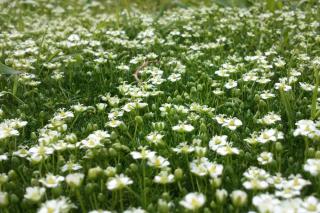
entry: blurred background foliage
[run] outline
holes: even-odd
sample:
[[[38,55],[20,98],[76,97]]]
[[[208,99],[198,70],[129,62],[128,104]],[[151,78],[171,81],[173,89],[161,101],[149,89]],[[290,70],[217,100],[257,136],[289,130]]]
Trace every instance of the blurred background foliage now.
[[[320,0],[0,0],[0,31],[10,28],[15,28],[21,31],[28,28],[24,25],[24,19],[31,19],[36,15],[46,16],[53,19],[57,16],[67,18],[80,16],[85,13],[95,13],[110,15],[121,17],[125,11],[130,14],[132,12],[140,11],[144,13],[149,13],[159,17],[163,15],[165,11],[183,8],[206,6],[214,4],[224,7],[231,7],[250,8],[251,5],[256,4],[262,5],[263,12],[272,12],[285,6],[289,7],[291,10],[300,9],[307,10],[315,8],[314,6],[320,3]],[[13,24],[10,26],[7,24],[9,23]]]

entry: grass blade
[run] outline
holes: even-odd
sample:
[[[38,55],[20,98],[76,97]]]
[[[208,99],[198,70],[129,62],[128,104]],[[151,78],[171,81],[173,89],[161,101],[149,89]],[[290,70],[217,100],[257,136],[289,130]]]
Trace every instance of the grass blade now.
[[[10,75],[14,75],[22,73],[19,71],[17,71],[12,68],[9,67],[4,64],[0,63],[0,74]]]

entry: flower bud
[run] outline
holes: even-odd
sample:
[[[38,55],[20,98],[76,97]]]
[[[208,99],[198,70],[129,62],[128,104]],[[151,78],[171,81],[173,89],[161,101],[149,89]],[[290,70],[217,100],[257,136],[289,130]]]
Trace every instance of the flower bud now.
[[[118,153],[117,152],[114,148],[109,148],[108,152],[111,157],[113,157],[117,156]]]
[[[213,188],[217,188],[221,186],[221,182],[222,182],[221,178],[216,177],[210,180],[211,185]]]
[[[111,134],[110,138],[113,140],[117,139],[118,135],[115,131],[112,131]]]
[[[281,143],[280,142],[276,142],[275,147],[278,152],[281,152],[283,149],[283,147]]]
[[[310,156],[310,158],[314,157],[315,153],[315,149],[312,147],[308,148],[307,154],[309,158]]]
[[[63,190],[61,186],[57,186],[59,187],[52,188],[51,191],[54,197],[58,197],[62,194]]]
[[[170,210],[169,206],[167,202],[168,201],[162,200],[164,199],[159,199],[158,202],[158,212],[160,213],[164,213],[171,212],[168,210]]]
[[[0,176],[0,186],[7,182],[9,178],[8,177],[5,173],[1,173]]]
[[[228,195],[228,192],[224,189],[217,189],[215,194],[217,202],[221,204],[223,204],[225,202]]]
[[[71,143],[76,143],[77,141],[77,136],[73,133],[71,133],[65,136],[65,141]]]
[[[202,212],[207,213],[211,213],[212,211],[208,208],[207,207],[203,209],[205,210]]]
[[[154,113],[152,112],[147,112],[149,113],[145,113],[144,116],[145,118],[150,119],[154,117]],[[141,117],[140,115],[139,117]]]
[[[175,179],[179,181],[180,180],[183,178],[183,170],[180,168],[176,168],[178,169],[175,169],[174,173]]]
[[[170,196],[168,192],[164,192],[163,194],[162,192],[162,198],[166,200],[170,200]]]
[[[155,208],[153,204],[151,202],[147,207],[148,212],[153,212],[151,211],[155,209]]]
[[[9,203],[9,197],[7,192],[1,192],[0,190],[0,208],[2,207],[6,207]]]
[[[15,180],[18,176],[16,172],[14,170],[10,170],[8,174],[10,180]]]
[[[11,194],[10,197],[10,203],[17,204],[19,201],[19,197],[15,194]]]
[[[110,167],[106,167],[108,168],[104,170],[106,171],[104,171],[107,177],[113,177],[116,173],[117,171],[115,167],[114,167],[108,166]]]
[[[205,123],[201,123],[200,126],[200,131],[203,133],[207,132],[207,127]]]
[[[136,116],[135,119],[136,124],[139,125],[143,124],[143,118],[140,116]]]
[[[254,97],[254,101],[257,102],[259,102],[260,98],[260,97],[257,93]]]
[[[85,193],[89,195],[91,195],[95,189],[96,185],[95,183],[87,183],[84,189],[85,189]]]
[[[130,168],[132,172],[136,172],[138,169],[138,168],[137,164],[133,163],[131,163],[129,167]]]
[[[231,193],[231,199],[234,206],[241,207],[245,205],[247,201],[247,196],[246,192],[240,190],[236,190]]]
[[[210,207],[212,208],[216,208],[217,206],[216,202],[213,200],[210,202]]]
[[[105,196],[103,193],[99,193],[97,199],[98,197],[98,201],[103,202],[104,202],[106,197]]]
[[[154,122],[156,123],[152,123],[152,127],[157,131],[162,131],[165,127],[165,123],[163,122]]]
[[[155,111],[158,109],[156,104],[152,104],[151,107],[152,110]]]
[[[88,178],[91,179],[96,179],[101,173],[102,175],[103,170],[99,167],[94,167],[96,168],[90,168],[88,171]]]
[[[99,112],[102,112],[106,109],[107,105],[108,104],[103,103],[99,103],[95,105],[97,106],[96,107]]]

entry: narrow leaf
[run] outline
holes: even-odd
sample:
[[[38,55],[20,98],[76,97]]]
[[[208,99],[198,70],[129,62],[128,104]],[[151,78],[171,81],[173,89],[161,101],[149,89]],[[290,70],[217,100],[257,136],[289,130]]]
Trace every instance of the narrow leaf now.
[[[22,73],[19,71],[17,71],[1,63],[0,64],[0,74],[13,75]]]

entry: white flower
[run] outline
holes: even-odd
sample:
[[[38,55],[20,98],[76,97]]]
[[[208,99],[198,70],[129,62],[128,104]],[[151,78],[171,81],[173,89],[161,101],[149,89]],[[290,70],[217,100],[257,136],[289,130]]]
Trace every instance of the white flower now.
[[[54,175],[50,173],[48,174],[47,174],[45,178],[42,178],[38,181],[40,182],[45,186],[48,188],[54,188],[59,186],[60,182],[64,181],[64,177],[60,176],[54,176]]]
[[[190,132],[194,130],[194,127],[192,125],[183,123],[181,123],[177,125],[172,127],[172,130],[178,132],[182,133],[185,132]]]
[[[206,165],[208,163],[208,159],[204,157],[198,159],[196,159],[191,162],[190,163],[190,171],[194,174],[198,176],[205,176],[209,173],[208,172]]]
[[[124,211],[122,212],[124,213],[145,213],[147,212],[140,207],[136,208],[132,207]]]
[[[222,174],[223,170],[223,165],[219,164],[218,164],[215,162],[210,162],[207,157],[204,157],[193,160],[191,163],[190,161],[190,171],[196,175],[199,176],[204,176],[208,174],[213,178],[219,177]]]
[[[46,189],[42,187],[38,187],[36,186],[34,187],[27,187],[26,190],[26,194],[25,192],[24,198],[33,202],[39,202],[42,198],[46,191]]]
[[[79,187],[81,184],[84,178],[84,174],[80,173],[74,173],[72,174],[68,174],[65,179],[66,182],[69,186],[74,187]]]
[[[225,115],[221,114],[219,115],[217,115],[213,118],[219,123],[217,124],[222,124],[226,122],[226,120]]]
[[[258,178],[259,179],[265,180],[270,177],[270,174],[268,173],[263,169],[252,166],[250,167],[249,167],[243,175],[248,179],[254,179]]]
[[[61,197],[61,198],[53,200],[49,200],[42,204],[40,208],[39,208],[37,212],[40,213],[68,213],[73,208],[75,208],[76,207],[72,204],[70,202],[67,198],[63,197]]]
[[[267,181],[270,176],[271,175],[264,170],[256,167],[251,166],[251,167],[248,168],[246,172],[244,172],[243,176],[247,179],[243,184],[243,186],[247,189],[261,190],[264,189],[268,188],[269,184]]]
[[[315,212],[313,213],[320,212],[320,205],[319,201],[316,197],[312,196],[308,196],[310,197],[305,198],[301,205],[301,208],[299,212],[304,213],[310,213]]]
[[[123,122],[119,120],[112,120],[108,122],[107,121],[106,126],[108,126],[114,128],[115,128],[121,125]]]
[[[293,189],[296,190],[300,191],[301,190],[306,186],[311,184],[311,182],[302,178],[300,174],[296,174],[298,175],[291,175],[289,176],[289,180],[287,181],[287,185]]]
[[[305,91],[312,91],[314,88],[314,86],[305,82],[299,82],[300,87]]]
[[[101,144],[101,140],[97,137],[96,136],[92,136],[89,138],[85,139],[81,141],[81,148],[85,148],[90,149],[99,147],[103,147],[103,144]]]
[[[149,158],[148,159],[148,165],[156,168],[165,168],[169,166],[170,164],[168,160],[161,156],[153,156]]]
[[[187,142],[182,142],[176,147],[171,149],[175,152],[178,153],[183,153],[185,154],[193,152],[195,149],[194,147],[187,144]]]
[[[221,175],[222,175],[223,169],[223,165],[219,164],[218,164],[214,162],[215,163],[211,163],[207,164],[207,168],[208,172],[211,177],[211,178],[215,178]]]
[[[19,136],[19,132],[17,130],[13,128],[8,126],[4,126],[0,124],[0,140],[3,139],[14,136]]]
[[[281,175],[281,173],[278,173],[274,176],[272,176],[267,179],[268,183],[272,185],[277,189],[279,189],[283,188],[286,183],[287,185],[287,183]]]
[[[259,163],[259,164],[264,165],[271,163],[273,159],[273,154],[269,152],[262,152],[257,159]]]
[[[275,194],[278,197],[286,199],[289,199],[294,197],[300,195],[300,191],[298,190],[293,189],[295,188],[290,187],[290,185],[284,185],[284,188],[281,190],[276,191]]]
[[[169,173],[168,171],[161,171],[158,175],[154,177],[154,182],[157,183],[162,184],[166,184],[174,182],[174,175]]]
[[[258,123],[261,123],[266,125],[270,125],[274,124],[278,121],[281,121],[281,117],[278,115],[272,112],[269,113],[262,118],[258,120]]]
[[[298,212],[300,213],[299,209],[301,205],[302,201],[300,198],[292,198],[290,199],[285,199],[281,201],[278,205],[274,207],[274,213],[293,213]]]
[[[244,182],[243,184],[244,188],[248,189],[249,190],[263,190],[267,188],[268,188],[269,185],[267,181],[263,180],[260,180],[256,178],[254,178]]]
[[[218,147],[216,151],[218,154],[223,156],[235,154],[238,155],[240,152],[238,148],[232,147],[233,146],[229,143],[226,144],[226,145]]]
[[[80,164],[74,163],[71,161],[68,162],[64,165],[61,167],[61,171],[63,172],[70,171],[76,171],[81,169],[82,167]]]
[[[120,111],[120,110],[113,109],[109,114],[108,112],[108,119],[110,120],[114,120],[119,117],[122,117],[124,113],[124,111]]]
[[[196,210],[202,207],[204,204],[206,200],[205,195],[204,195],[201,193],[192,192],[192,193],[187,194],[184,198],[184,199],[179,202],[184,208],[191,210]]]
[[[110,134],[106,131],[101,130],[97,130],[95,131],[87,137],[89,138],[93,137],[94,138],[98,138],[99,140],[103,140],[110,137]]]
[[[115,190],[119,190],[125,188],[127,186],[132,184],[134,182],[131,179],[123,174],[119,174],[121,175],[117,175],[109,180],[108,179],[107,186],[108,190],[112,190],[111,191]]]
[[[168,78],[169,81],[174,82],[179,81],[181,78],[181,74],[179,73],[172,73]]]
[[[0,156],[0,162],[3,161],[9,160],[8,159],[8,154],[6,153],[2,154]]]
[[[224,94],[224,91],[219,88],[217,88],[211,92],[214,92],[212,93],[218,96]]]
[[[31,161],[38,162],[49,157],[52,153],[53,155],[54,149],[51,147],[46,146],[40,145],[42,146],[37,146],[30,148],[28,152],[29,152],[30,158]]]
[[[224,127],[230,128],[228,129],[232,130],[236,130],[239,126],[243,125],[242,124],[241,120],[240,120],[236,118],[226,118],[222,125]]]
[[[269,213],[274,212],[275,207],[281,202],[276,198],[275,199],[274,195],[268,194],[260,194],[255,196],[254,196],[252,200],[253,205],[257,208],[260,213]]]
[[[163,142],[162,139],[165,136],[161,134],[160,134],[157,132],[151,132],[150,134],[146,136],[147,141],[156,145],[161,144]]]
[[[98,209],[100,210],[92,210],[88,212],[90,213],[113,213],[110,211],[104,210]]]
[[[82,105],[84,104],[81,104],[79,103],[70,107],[76,112],[83,112],[89,109],[87,108],[89,107]]]
[[[227,89],[231,89],[237,87],[238,84],[236,83],[238,82],[231,79],[223,86]]]
[[[276,141],[284,138],[283,133],[275,129],[267,129],[263,130],[257,138],[257,141],[260,143],[264,144],[270,141],[276,142]]]
[[[316,176],[320,174],[320,159],[308,159],[305,165],[304,166],[304,170],[310,173],[311,175]]]
[[[282,90],[286,92],[291,90],[292,88],[292,87],[284,82],[278,82],[280,83],[275,83],[275,89]]]
[[[303,135],[301,136],[306,136],[312,139],[316,136],[320,136],[320,131],[316,128],[316,124],[311,120],[301,120],[296,123],[296,125],[297,127],[294,132],[294,136]]]
[[[69,111],[64,111],[64,109],[58,109],[60,110],[56,113],[55,114],[54,119],[53,117],[52,121],[60,120],[64,120],[69,119],[74,117],[74,116],[73,112]]]
[[[134,151],[133,151],[129,154],[131,155],[133,159],[149,159],[154,157],[156,153],[156,152],[148,150],[147,147],[140,147],[140,152]]]
[[[275,96],[274,94],[269,92],[270,91],[263,91],[260,95],[261,98],[265,100],[272,98],[276,97]]]
[[[213,136],[209,142],[209,146],[211,150],[215,151],[220,147],[225,146],[227,143],[227,136],[225,135],[219,136],[215,135],[217,136]]]

